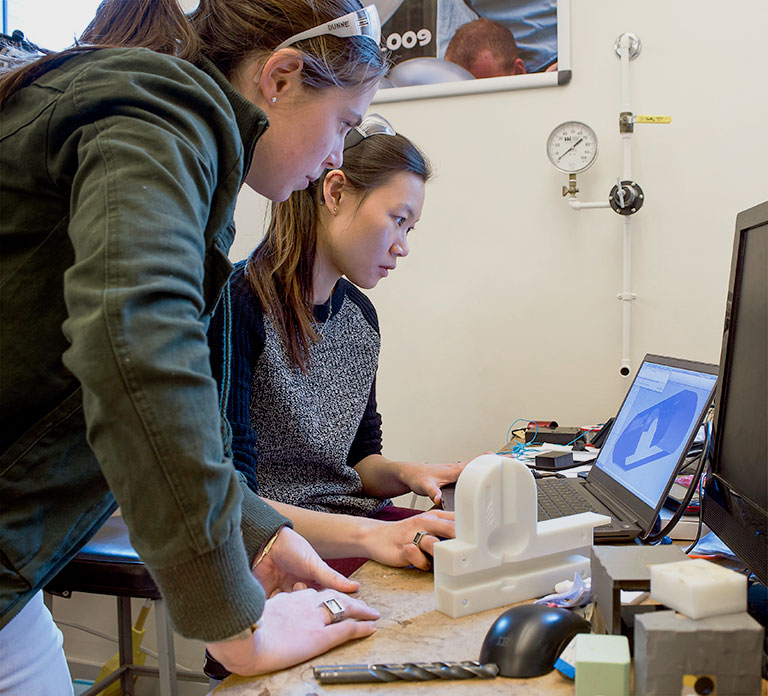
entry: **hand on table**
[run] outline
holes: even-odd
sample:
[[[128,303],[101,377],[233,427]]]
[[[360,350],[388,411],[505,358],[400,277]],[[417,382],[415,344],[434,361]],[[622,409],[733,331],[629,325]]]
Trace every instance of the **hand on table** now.
[[[309,588],[289,592],[280,592],[266,602],[260,625],[253,635],[243,639],[212,643],[205,645],[210,655],[231,672],[244,676],[258,675],[286,668],[321,654],[347,641],[368,636],[376,630],[375,622],[380,613],[363,602],[333,590],[317,590]],[[344,619],[332,624],[331,612],[321,602],[333,598],[344,608]]]
[[[434,544],[441,538],[455,538],[454,513],[440,510],[432,510],[396,522],[376,521],[367,534],[366,546],[369,548],[369,557],[382,564],[397,567],[411,565],[424,570],[429,570],[432,564],[426,554],[434,556]],[[419,531],[428,533],[421,537],[417,546],[414,542],[414,538]]]
[[[270,597],[280,592],[290,592],[296,588],[297,583],[302,587],[328,588],[344,592],[355,592],[359,587],[359,583],[350,580],[328,566],[320,557],[306,539],[289,527],[282,527],[276,540],[269,551],[253,569],[253,574],[262,586],[267,596]]]

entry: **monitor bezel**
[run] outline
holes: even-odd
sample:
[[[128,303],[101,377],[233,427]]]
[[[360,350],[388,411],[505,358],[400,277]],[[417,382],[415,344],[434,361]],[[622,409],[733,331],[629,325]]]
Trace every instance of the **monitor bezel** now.
[[[730,484],[717,470],[722,448],[721,428],[725,419],[725,403],[722,395],[728,394],[730,375],[730,359],[735,333],[731,331],[733,315],[737,312],[741,295],[741,280],[747,236],[750,231],[761,226],[768,226],[768,201],[737,214],[720,358],[720,374],[714,399],[713,441],[708,462],[707,481],[702,498],[702,520],[747,566],[764,585],[768,583],[768,512],[742,494],[734,493]],[[737,517],[757,515],[762,520],[764,532],[761,550],[756,548],[745,554],[740,553],[744,539],[739,537]],[[740,509],[741,513],[735,513],[733,509]],[[729,520],[734,524],[728,525],[725,520]]]

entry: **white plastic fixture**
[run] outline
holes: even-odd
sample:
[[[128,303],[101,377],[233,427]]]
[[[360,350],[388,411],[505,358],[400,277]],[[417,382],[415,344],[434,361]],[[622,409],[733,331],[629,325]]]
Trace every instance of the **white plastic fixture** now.
[[[455,618],[542,596],[550,592],[558,582],[574,578],[574,572],[585,578],[590,574],[589,550],[593,540],[592,528],[611,522],[607,516],[589,512],[552,520],[537,522],[536,486],[532,473],[525,464],[511,458],[488,454],[476,458],[465,467],[457,482],[455,496],[456,538],[437,543],[434,548],[435,609]]]

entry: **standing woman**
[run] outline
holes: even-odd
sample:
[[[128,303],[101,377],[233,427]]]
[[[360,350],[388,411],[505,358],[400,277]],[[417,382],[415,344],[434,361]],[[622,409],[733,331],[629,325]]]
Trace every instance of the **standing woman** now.
[[[378,13],[354,0],[206,0],[187,18],[174,0],[105,0],[76,47],[23,65],[0,78],[0,172],[2,259],[0,352],[0,694],[71,694],[61,637],[42,601],[42,589],[120,505],[134,546],[153,574],[178,633],[207,642],[210,651],[233,672],[253,674],[286,667],[374,629],[375,611],[337,591],[357,587],[326,567],[285,518],[248,491],[223,451],[216,384],[211,375],[205,328],[232,267],[226,256],[234,237],[233,209],[242,182],[277,202],[342,162],[343,137],[362,119],[386,65],[379,48]],[[265,603],[265,596],[299,582],[337,588],[284,593]],[[332,598],[341,602],[348,619],[329,625],[340,618],[321,603]]]
[[[358,288],[371,289],[392,272],[409,250],[407,236],[420,217],[431,168],[420,150],[375,113],[347,136],[343,167],[331,169],[304,191],[297,191],[286,201],[274,205],[268,231],[243,268],[238,267],[230,279],[231,301],[220,302],[208,333],[214,374],[221,383],[232,435],[234,465],[244,473],[251,487],[289,518],[324,558],[346,559],[335,567],[349,573],[369,557],[387,565],[429,568],[433,545],[439,538],[454,537],[454,513],[435,510],[412,517],[415,511],[392,507],[390,497],[413,491],[439,502],[441,486],[456,480],[463,465],[393,461],[382,456],[381,418],[378,413],[375,388],[380,342],[376,309]],[[222,340],[231,322],[231,346]]]

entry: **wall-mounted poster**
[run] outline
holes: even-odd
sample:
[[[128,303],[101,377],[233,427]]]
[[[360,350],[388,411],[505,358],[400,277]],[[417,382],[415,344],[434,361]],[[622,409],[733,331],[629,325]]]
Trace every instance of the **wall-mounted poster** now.
[[[491,91],[562,85],[570,81],[570,0],[375,0],[382,22],[382,42],[393,58],[393,66],[374,98],[374,103]]]

